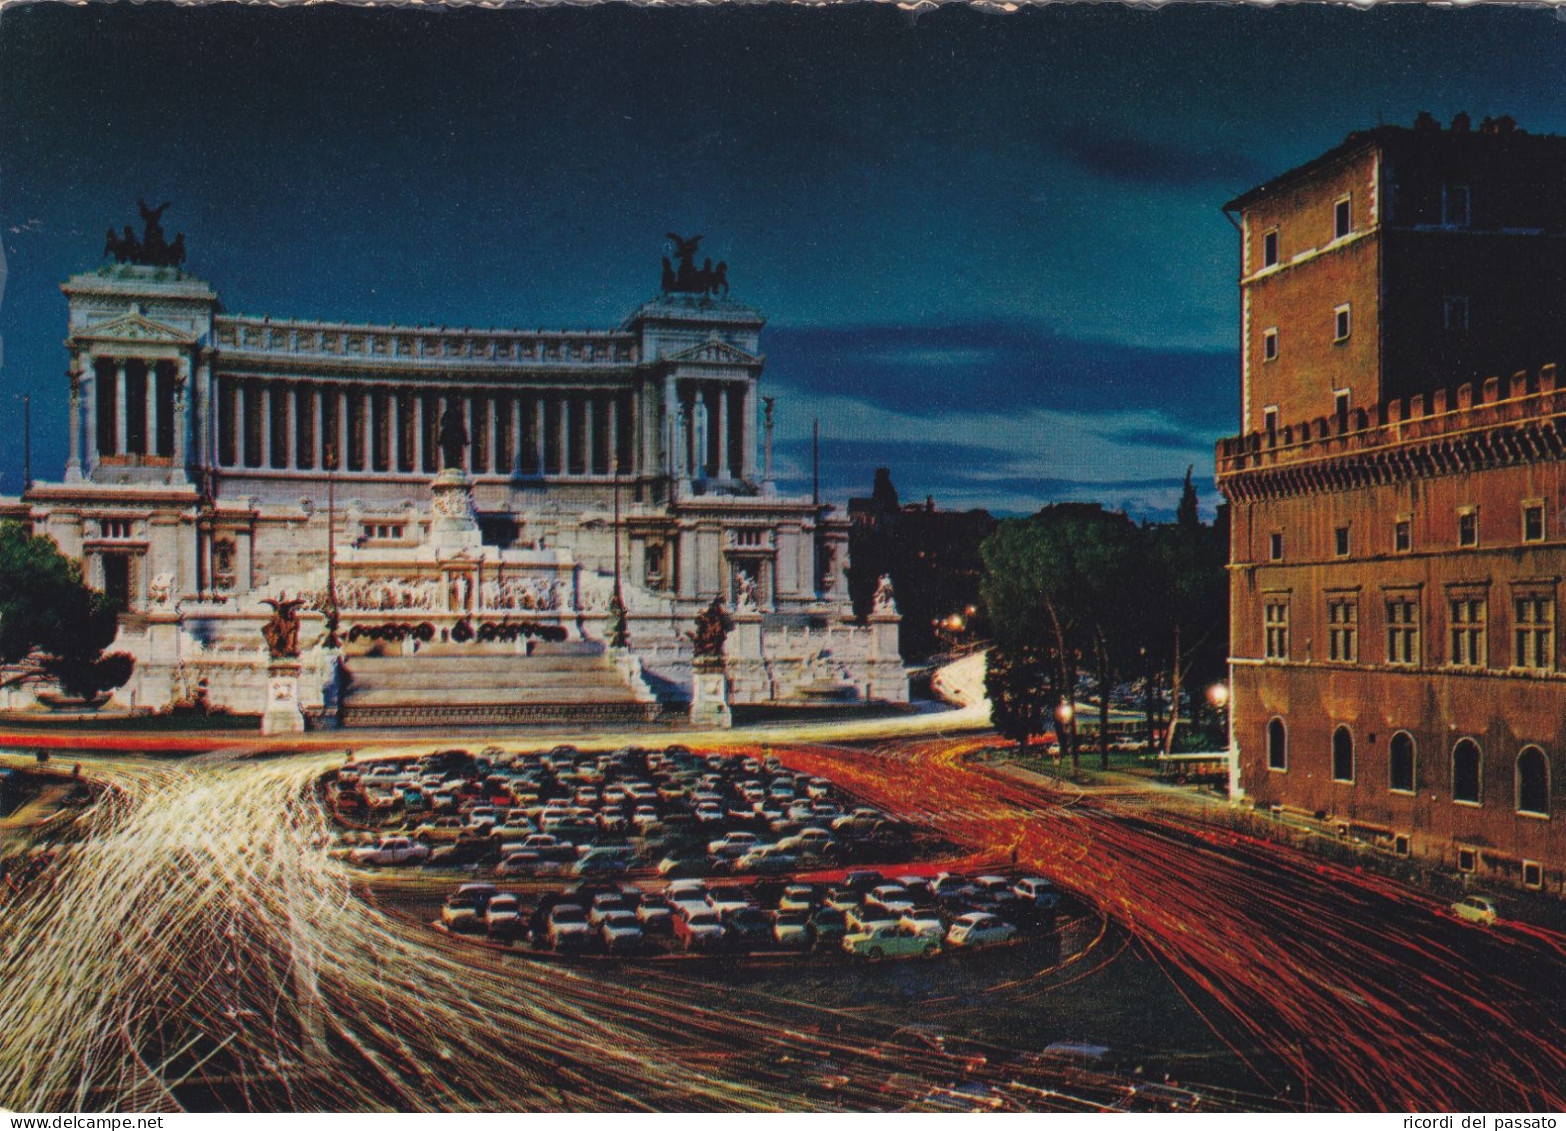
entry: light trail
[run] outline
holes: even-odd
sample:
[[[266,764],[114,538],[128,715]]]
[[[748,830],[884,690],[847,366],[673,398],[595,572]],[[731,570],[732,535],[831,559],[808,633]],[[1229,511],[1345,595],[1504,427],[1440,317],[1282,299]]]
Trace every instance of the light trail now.
[[[1143,940],[1184,984],[1201,992],[1191,1000],[1223,1028],[1239,1033],[1286,1071],[1263,1069],[1302,1103],[1355,1110],[1559,1109],[1566,1105],[1566,1040],[1560,1000],[1562,938],[1536,928],[1479,933],[1438,914],[1436,902],[1385,879],[1327,865],[1267,842],[1176,817],[1153,817],[1085,796],[1061,794],[966,759],[993,739],[976,738],[859,750],[814,747],[787,752],[791,765],[835,779],[874,804],[913,813],[956,841],[989,848],[997,860],[1015,847],[1020,861],[1084,896]]]
[[[874,1019],[822,1016],[787,1001],[754,1002],[742,1009],[721,991],[659,978],[639,986],[594,972],[468,946],[353,894],[354,876],[327,852],[330,830],[311,783],[341,756],[334,751],[265,760],[218,753],[173,762],[114,756],[83,759],[84,776],[108,786],[84,821],[89,832],[0,916],[0,1033],[0,1104],[18,1110],[215,1108],[310,1110],[876,1110],[951,1102],[941,1091],[962,1083],[1023,1090],[1004,1102],[1036,1109],[1167,1108],[1176,1100],[1140,1091],[1112,1073],[995,1058],[975,1066],[932,1051],[887,1043],[895,1027]]]

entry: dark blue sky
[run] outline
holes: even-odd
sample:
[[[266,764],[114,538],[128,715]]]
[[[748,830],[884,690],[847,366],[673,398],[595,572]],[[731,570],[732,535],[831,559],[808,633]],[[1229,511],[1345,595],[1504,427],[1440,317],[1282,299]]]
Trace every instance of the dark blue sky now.
[[[20,484],[20,393],[34,394],[35,474],[57,476],[64,459],[64,277],[96,264],[106,226],[136,222],[136,196],[173,200],[166,227],[187,232],[192,272],[213,282],[230,310],[295,317],[531,327],[613,325],[656,290],[663,232],[706,232],[703,253],[728,261],[735,294],[768,314],[766,382],[779,397],[781,458],[801,484],[808,479],[810,418],[822,416],[824,488],[836,498],[867,489],[875,465],[888,464],[903,495],[1021,512],[1060,498],[1098,499],[1140,515],[1171,510],[1185,466],[1194,463],[1208,505],[1213,443],[1237,418],[1236,236],[1218,208],[1230,196],[1378,121],[1411,122],[1416,111],[1511,114],[1533,132],[1566,132],[1566,23],[1540,11],[1058,7],[1001,15],[950,7],[915,19],[886,7],[644,10],[626,7],[426,13],[329,7],[180,9],[122,5],[10,7],[0,19],[0,214],[7,269],[0,301],[0,492]]]

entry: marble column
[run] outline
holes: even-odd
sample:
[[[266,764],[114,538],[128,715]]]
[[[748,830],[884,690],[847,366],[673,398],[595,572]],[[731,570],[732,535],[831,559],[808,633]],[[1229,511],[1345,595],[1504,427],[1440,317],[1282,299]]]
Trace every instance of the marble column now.
[[[522,425],[522,397],[518,395],[512,398],[510,402],[511,414],[511,430],[514,438],[511,448],[512,464],[511,471],[512,475],[520,475],[522,463],[522,448],[524,440],[524,435]]]
[[[536,469],[537,475],[542,479],[546,470],[546,397],[541,392],[535,396],[535,429]]]
[[[426,444],[425,439],[425,416],[424,411],[426,394],[421,389],[413,395],[413,469],[415,473],[424,474],[429,470],[425,463]]]
[[[563,392],[560,396],[560,424],[559,447],[560,473],[563,477],[570,475],[570,452],[571,394]]]
[[[81,451],[83,387],[86,381],[86,375],[80,354],[74,360],[74,368],[67,373],[70,382],[69,433],[69,452],[65,475],[67,482],[81,479]]]
[[[260,402],[259,406],[260,426],[260,455],[259,466],[263,469],[270,469],[272,465],[273,422],[272,385],[271,381],[262,381],[260,385]]]
[[[716,478],[726,479],[731,477],[729,462],[729,429],[728,424],[729,390],[726,384],[716,384],[716,409],[717,457]]]
[[[361,470],[371,473],[374,469],[373,451],[374,431],[374,410],[373,396],[369,389],[365,389],[359,394],[362,406],[361,427]]]
[[[489,445],[485,470],[499,473],[504,471],[501,462],[502,445],[500,441],[501,437],[503,407],[498,393],[492,391],[488,397],[489,427]],[[509,449],[509,444],[504,446]]]
[[[298,386],[292,382],[285,382],[281,387],[285,411],[282,444],[282,462],[285,469],[297,468],[298,424],[297,406],[298,394]]]
[[[118,357],[115,361],[116,371],[116,381],[115,454],[123,457],[127,452],[127,415],[128,397],[126,360]]]
[[[338,386],[333,395],[338,399],[337,422],[337,443],[336,462],[338,471],[346,471],[348,467],[350,425],[349,402],[346,386]]]
[[[606,399],[607,418],[606,441],[608,448],[608,467],[612,473],[618,473],[621,447],[619,443],[619,393],[611,393]]]
[[[158,405],[157,388],[157,362],[152,360],[144,361],[145,375],[144,402],[145,406],[142,451],[144,456],[149,457],[158,455],[157,446]]]
[[[174,416],[173,423],[173,464],[178,475],[183,479],[187,466],[187,433],[190,401],[192,393],[191,366],[189,358],[182,355],[178,360],[174,376],[173,401]]]
[[[596,463],[596,446],[594,433],[595,425],[595,395],[591,393],[582,395],[583,409],[583,471],[586,476],[594,474]]]
[[[388,470],[393,473],[401,473],[406,442],[405,421],[406,398],[403,394],[394,392],[390,398],[390,412],[388,454]]]
[[[96,360],[90,353],[83,353],[81,367],[84,384],[84,414],[86,471],[91,472],[99,463],[97,416],[98,410],[98,382]]]
[[[698,478],[703,480],[707,479],[710,446],[709,427],[709,417],[706,398],[703,394],[704,390],[698,387],[694,405],[694,422],[695,444],[697,459],[695,470]]]
[[[321,471],[326,469],[326,451],[328,446],[324,430],[324,393],[321,385],[315,384],[312,395],[313,405],[312,409],[313,415],[312,440],[315,470]]]
[[[238,379],[232,379],[233,397],[233,424],[235,437],[233,466],[242,468],[247,466],[247,421],[246,398],[248,382]]]
[[[741,455],[741,476],[748,481],[755,479],[756,422],[756,392],[754,383],[748,382],[744,389],[742,401],[743,407],[743,449]]]

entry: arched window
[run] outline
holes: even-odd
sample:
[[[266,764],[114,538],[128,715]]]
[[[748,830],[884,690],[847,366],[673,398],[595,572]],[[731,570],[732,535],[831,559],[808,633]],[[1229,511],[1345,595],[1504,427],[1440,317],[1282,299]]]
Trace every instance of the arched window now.
[[[1536,746],[1527,746],[1518,755],[1516,766],[1516,807],[1518,812],[1548,816],[1550,811],[1549,800],[1549,771],[1546,757],[1541,749]]]
[[[1452,760],[1452,796],[1455,801],[1479,804],[1481,800],[1481,752],[1476,743],[1466,738],[1459,741],[1453,749]]]
[[[1339,725],[1334,731],[1332,739],[1332,772],[1333,780],[1343,782],[1352,782],[1354,778],[1354,742],[1352,734],[1348,727]]]
[[[1274,717],[1267,725],[1267,749],[1269,770],[1287,770],[1287,746],[1285,726],[1281,718]]]
[[[1393,735],[1390,746],[1389,763],[1389,786],[1392,791],[1414,793],[1416,776],[1415,767],[1415,744],[1408,732],[1400,731]]]

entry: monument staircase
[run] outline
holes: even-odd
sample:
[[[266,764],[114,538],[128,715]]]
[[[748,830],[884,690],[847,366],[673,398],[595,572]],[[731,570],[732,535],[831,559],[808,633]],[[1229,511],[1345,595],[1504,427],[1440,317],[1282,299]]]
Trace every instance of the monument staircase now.
[[[348,681],[340,696],[340,724],[348,727],[559,725],[641,724],[656,719],[662,707],[639,676],[618,667],[600,644],[589,642],[533,643],[527,653],[458,646],[433,646],[412,655],[360,655],[347,658]]]

